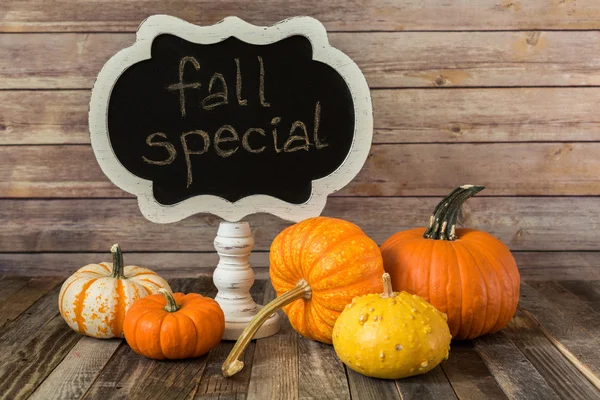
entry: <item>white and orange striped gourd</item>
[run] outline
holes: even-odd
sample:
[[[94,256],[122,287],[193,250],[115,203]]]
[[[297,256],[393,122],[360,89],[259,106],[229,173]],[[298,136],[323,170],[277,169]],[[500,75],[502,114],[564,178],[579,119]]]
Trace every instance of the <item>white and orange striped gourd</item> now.
[[[123,337],[123,322],[127,311],[133,302],[148,295],[158,293],[159,288],[171,289],[167,282],[151,270],[136,266],[124,266],[122,253],[119,245],[115,244],[111,248],[114,263],[89,264],[80,269],[65,281],[60,291],[59,298],[59,309],[62,316],[72,329],[82,334],[97,338],[104,338]]]

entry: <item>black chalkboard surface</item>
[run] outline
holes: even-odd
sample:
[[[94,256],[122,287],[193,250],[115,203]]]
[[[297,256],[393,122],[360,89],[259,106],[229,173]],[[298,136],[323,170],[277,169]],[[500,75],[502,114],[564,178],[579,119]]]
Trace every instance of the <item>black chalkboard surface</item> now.
[[[115,184],[138,197],[141,210],[146,217],[157,222],[172,222],[199,212],[210,212],[233,222],[253,212],[268,212],[293,221],[318,215],[325,205],[327,195],[346,185],[358,172],[366,160],[372,137],[372,110],[368,86],[356,63],[329,45],[324,27],[311,17],[295,17],[269,27],[254,26],[232,16],[212,26],[200,27],[172,17],[162,15],[149,17],[140,27],[134,44],[113,56],[102,69],[92,91],[89,118],[92,147],[102,169]]]
[[[331,66],[312,60],[312,46],[307,38],[297,35],[269,45],[252,45],[232,37],[216,44],[205,45],[192,43],[172,35],[159,35],[152,43],[152,58],[130,66],[116,82],[111,95],[108,113],[108,129],[112,146],[119,161],[136,176],[153,181],[154,196],[161,204],[170,205],[197,195],[211,194],[233,202],[254,194],[269,195],[294,204],[301,204],[309,199],[312,181],[330,174],[344,161],[352,144],[354,132],[354,103],[348,88],[342,77]]]

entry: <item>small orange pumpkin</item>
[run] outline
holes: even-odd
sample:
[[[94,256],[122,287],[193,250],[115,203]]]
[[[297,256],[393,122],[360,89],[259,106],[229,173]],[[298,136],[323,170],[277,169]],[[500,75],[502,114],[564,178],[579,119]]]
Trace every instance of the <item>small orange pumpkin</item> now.
[[[471,339],[487,333],[493,333],[506,326],[515,313],[519,299],[520,277],[515,260],[507,247],[499,240],[488,233],[472,229],[456,229],[456,221],[462,204],[470,197],[482,190],[483,186],[465,185],[456,189],[436,206],[428,228],[416,228],[394,234],[381,247],[385,269],[391,275],[394,291],[404,291],[421,296],[439,310],[448,315],[448,324],[454,339]]]
[[[308,219],[287,228],[276,237],[271,246],[270,253],[270,279],[278,297],[262,309],[251,322],[241,335],[222,368],[224,376],[231,376],[243,368],[243,363],[238,359],[257,330],[270,315],[282,307],[294,329],[307,338],[325,343],[331,344],[333,327],[338,317],[348,303],[355,297],[384,290],[381,277],[384,272],[381,254],[377,244],[371,239],[356,225],[347,221],[325,217],[318,217]]]
[[[125,317],[124,328],[125,338],[130,347],[137,353],[153,359],[181,359],[198,357],[206,353],[217,345],[223,336],[225,325],[224,313],[217,302],[213,299],[196,294],[171,293],[164,289],[159,289],[160,294],[148,296],[135,302],[130,308]]]

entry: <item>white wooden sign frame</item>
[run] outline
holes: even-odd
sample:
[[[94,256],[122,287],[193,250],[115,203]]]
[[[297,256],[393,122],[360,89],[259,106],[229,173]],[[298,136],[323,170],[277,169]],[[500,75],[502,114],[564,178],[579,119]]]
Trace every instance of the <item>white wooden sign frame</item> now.
[[[325,205],[328,195],[339,190],[350,182],[358,173],[366,161],[371,146],[373,131],[372,104],[368,85],[358,66],[346,55],[329,44],[325,27],[317,20],[310,17],[294,17],[268,27],[256,26],[235,17],[229,17],[211,26],[198,26],[175,17],[164,15],[156,15],[148,18],[140,25],[133,45],[120,51],[105,64],[98,76],[92,91],[89,114],[89,126],[93,150],[102,170],[111,181],[122,189],[137,196],[141,212],[150,221],[161,223],[175,222],[197,213],[211,213],[229,221],[238,221],[250,214],[262,212],[272,214],[287,220],[296,221],[320,215]],[[247,43],[258,45],[270,44],[295,35],[306,36],[312,44],[314,60],[322,62],[334,68],[344,79],[350,91],[354,103],[355,125],[354,139],[346,159],[333,173],[320,179],[312,181],[312,191],[308,201],[302,204],[292,204],[267,195],[252,195],[234,202],[212,195],[198,195],[173,205],[161,205],[153,196],[152,183],[133,174],[120,163],[113,150],[109,139],[107,118],[110,95],[116,82],[123,72],[133,64],[151,58],[151,46],[154,38],[162,34],[171,34],[196,44],[215,44],[233,36]]]

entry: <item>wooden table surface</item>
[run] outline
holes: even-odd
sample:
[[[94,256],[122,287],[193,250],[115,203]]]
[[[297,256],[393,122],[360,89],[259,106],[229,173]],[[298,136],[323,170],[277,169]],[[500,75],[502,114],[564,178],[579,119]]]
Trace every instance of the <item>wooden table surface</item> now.
[[[308,398],[397,399],[491,399],[510,398],[515,399],[600,398],[600,391],[583,375],[586,371],[598,377],[600,371],[600,281],[534,281],[522,283],[520,308],[509,326],[499,333],[472,341],[453,343],[449,360],[426,375],[396,381],[366,378],[348,369],[337,359],[333,347],[302,338],[285,322],[280,334],[251,343],[244,356],[245,368],[236,377],[225,379],[219,369],[234,342],[223,342],[204,357],[181,361],[154,361],[135,354],[123,340],[99,340],[81,336],[68,328],[58,312],[57,298],[63,278],[3,276],[0,281],[0,396],[4,399],[57,399],[88,398],[101,399],[138,398],[285,399]],[[215,295],[216,290],[209,275],[196,278],[171,279],[173,290]],[[269,281],[257,280],[251,291],[256,300],[267,302],[275,296]],[[575,357],[571,362],[560,352],[561,347]]]

